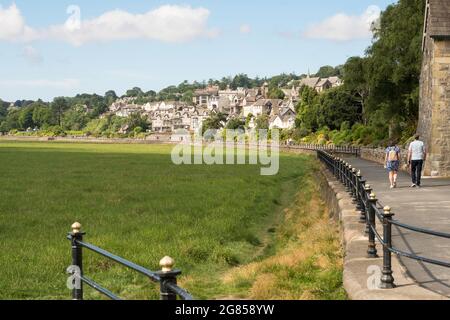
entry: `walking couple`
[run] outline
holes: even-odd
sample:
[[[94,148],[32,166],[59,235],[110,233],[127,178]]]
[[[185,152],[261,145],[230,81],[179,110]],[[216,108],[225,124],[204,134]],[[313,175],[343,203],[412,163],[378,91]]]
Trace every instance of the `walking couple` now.
[[[420,139],[420,135],[415,135],[415,141],[410,144],[408,152],[408,165],[411,171],[412,181],[411,188],[421,188],[421,179],[424,163],[426,159],[426,151],[424,143]],[[386,153],[385,160],[385,167],[389,173],[389,178],[391,186],[390,188],[393,189],[397,187],[397,182],[401,156],[400,155],[400,149],[393,141],[387,148],[385,152]]]

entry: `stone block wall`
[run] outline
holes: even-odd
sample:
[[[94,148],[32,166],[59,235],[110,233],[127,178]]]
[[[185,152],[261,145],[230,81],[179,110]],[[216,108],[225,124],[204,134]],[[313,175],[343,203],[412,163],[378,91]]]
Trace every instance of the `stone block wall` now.
[[[421,135],[427,146],[429,154],[426,165],[425,170],[426,175],[446,177],[450,177],[450,40],[438,39],[433,39],[427,36],[425,47],[421,78],[420,103],[420,115],[418,129],[418,133]]]

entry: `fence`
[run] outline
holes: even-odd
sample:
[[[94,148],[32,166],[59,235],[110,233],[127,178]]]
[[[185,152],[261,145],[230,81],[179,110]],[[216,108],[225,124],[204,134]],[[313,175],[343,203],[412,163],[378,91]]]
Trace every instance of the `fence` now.
[[[67,239],[71,241],[72,249],[72,266],[68,269],[72,275],[72,296],[74,300],[83,300],[83,284],[85,284],[109,298],[115,300],[122,300],[118,296],[113,293],[92,280],[86,277],[83,272],[83,248],[87,249],[104,257],[139,273],[147,277],[152,281],[160,284],[160,300],[177,300],[177,296],[182,300],[192,300],[194,299],[188,292],[177,285],[177,277],[181,274],[181,270],[173,270],[174,262],[172,258],[168,257],[163,258],[160,262],[162,269],[160,272],[153,272],[93,245],[83,241],[84,232],[81,232],[81,225],[75,222],[72,226],[72,232],[68,234]]]
[[[309,144],[302,144],[296,145],[292,144],[288,144],[287,148],[291,149],[296,150],[323,151],[325,151],[340,154],[344,154],[353,155],[357,157],[361,156],[361,148],[352,146],[339,146],[331,145]]]
[[[383,247],[383,268],[381,282],[381,289],[391,289],[395,287],[391,260],[392,254],[439,266],[450,268],[450,263],[416,255],[410,252],[406,252],[395,247],[392,241],[392,225],[398,228],[442,238],[450,239],[450,234],[425,229],[405,224],[395,220],[390,207],[383,207],[377,199],[371,188],[362,177],[361,172],[347,163],[342,159],[322,150],[317,151],[319,160],[324,164],[345,187],[354,200],[357,208],[361,213],[360,222],[366,224],[366,232],[369,240],[367,254],[368,258],[377,258],[378,254],[376,246],[376,239]],[[383,228],[382,235],[377,230],[377,220],[381,221]]]

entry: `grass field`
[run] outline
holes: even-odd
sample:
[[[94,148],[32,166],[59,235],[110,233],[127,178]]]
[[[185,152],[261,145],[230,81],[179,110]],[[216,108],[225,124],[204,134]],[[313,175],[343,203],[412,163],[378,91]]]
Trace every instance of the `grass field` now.
[[[64,238],[73,222],[80,221],[86,234],[85,240],[153,270],[159,269],[158,262],[165,255],[172,256],[184,273],[179,282],[201,300],[226,297],[263,298],[343,299],[341,255],[336,226],[329,224],[323,205],[314,195],[313,175],[316,168],[315,162],[307,156],[282,155],[280,161],[280,174],[269,177],[261,177],[258,166],[174,166],[170,159],[171,146],[71,144],[58,143],[0,142],[0,299],[70,299],[70,292],[65,286],[67,277],[65,270],[70,263],[70,242]],[[144,278],[92,254],[85,254],[85,274],[127,299],[158,299],[158,290]],[[87,299],[97,299],[101,296],[89,288],[86,293]]]

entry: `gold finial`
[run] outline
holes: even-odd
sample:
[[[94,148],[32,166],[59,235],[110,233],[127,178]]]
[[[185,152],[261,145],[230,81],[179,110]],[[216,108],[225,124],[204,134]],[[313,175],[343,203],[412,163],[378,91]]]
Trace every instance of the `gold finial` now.
[[[82,225],[78,222],[74,222],[76,223],[72,224],[71,229],[72,227],[72,232],[73,234],[77,234],[81,232]]]
[[[370,198],[372,200],[376,200],[376,194],[375,193],[371,193]]]
[[[160,266],[162,267],[162,271],[164,272],[168,272],[172,271],[173,266],[175,265],[175,261],[171,257],[167,256],[160,260]]]
[[[371,185],[370,184],[366,184],[365,186],[365,190],[371,190]]]
[[[362,177],[362,174],[360,170],[359,170],[357,174],[358,177]]]
[[[389,206],[385,206],[384,209],[383,208],[385,214],[391,214],[391,208]]]

